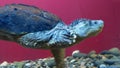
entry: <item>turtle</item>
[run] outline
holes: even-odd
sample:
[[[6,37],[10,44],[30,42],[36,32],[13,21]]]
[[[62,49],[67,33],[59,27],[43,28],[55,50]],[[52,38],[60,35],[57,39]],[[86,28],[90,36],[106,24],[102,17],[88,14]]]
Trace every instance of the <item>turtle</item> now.
[[[56,65],[57,68],[65,68],[64,55],[65,57],[65,48],[72,46],[78,43],[87,38],[98,35],[102,30],[104,25],[103,21],[101,20],[92,20],[83,18],[74,20],[71,24],[67,25],[60,19],[62,18],[60,18],[54,14],[52,14],[52,13],[39,8],[31,5],[21,4],[9,4],[2,7],[0,7],[0,39],[3,40],[12,41],[21,44],[21,46],[28,47],[26,48],[41,49],[50,49],[55,59]]]

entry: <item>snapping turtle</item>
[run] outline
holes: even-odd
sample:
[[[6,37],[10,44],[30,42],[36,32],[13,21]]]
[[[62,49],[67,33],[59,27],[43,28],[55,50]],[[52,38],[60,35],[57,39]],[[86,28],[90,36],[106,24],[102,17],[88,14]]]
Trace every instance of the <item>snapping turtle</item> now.
[[[4,40],[13,41],[18,43],[25,47],[31,48],[42,49],[40,48],[46,49],[50,49],[53,54],[53,55],[55,58],[57,68],[65,68],[64,59],[64,52],[65,48],[73,45],[85,39],[86,38],[97,35],[102,29],[103,27],[103,21],[101,20],[96,20],[82,19],[78,19],[74,21],[69,26],[64,23],[60,18],[53,14],[47,11],[45,11],[36,7],[28,5],[20,4],[11,4],[3,7],[0,7],[0,39]]]

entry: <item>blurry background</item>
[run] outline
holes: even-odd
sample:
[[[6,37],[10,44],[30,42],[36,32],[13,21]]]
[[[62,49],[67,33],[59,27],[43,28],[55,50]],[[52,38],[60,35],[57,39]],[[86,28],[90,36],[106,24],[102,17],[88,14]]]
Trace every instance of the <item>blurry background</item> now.
[[[64,22],[68,24],[72,22],[74,20],[78,18],[83,18],[96,19],[100,19],[104,20],[105,24],[105,26],[102,33],[101,32],[98,36],[87,39],[81,42],[81,43],[71,47],[67,48],[66,53],[67,56],[71,55],[72,51],[76,50],[80,50],[82,52],[88,53],[89,51],[94,50],[98,52],[98,53],[102,51],[103,50],[109,49],[113,47],[117,47],[120,48],[120,0],[0,0],[0,6],[4,6],[6,4],[16,3],[20,3],[37,6],[38,7],[53,13],[60,17]],[[13,61],[30,60],[34,60],[39,58],[43,58],[52,56],[52,55],[49,50],[39,50],[24,48],[21,46],[19,46],[19,44],[11,42],[0,40],[0,62],[7,61],[11,62]]]

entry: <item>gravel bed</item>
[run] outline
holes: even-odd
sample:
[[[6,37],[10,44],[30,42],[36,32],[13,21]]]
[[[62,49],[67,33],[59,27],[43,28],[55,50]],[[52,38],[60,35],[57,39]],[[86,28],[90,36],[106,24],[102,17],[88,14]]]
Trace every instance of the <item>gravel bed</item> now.
[[[97,55],[96,51],[92,51],[87,54],[86,53],[82,53],[78,50],[73,51],[72,55],[65,58],[66,67],[69,68],[120,68],[120,50],[117,48],[111,48],[113,49],[105,50],[103,51],[98,54]],[[27,60],[19,62],[7,63],[9,62],[5,61],[4,62],[0,64],[0,68],[56,68],[54,58],[50,57],[52,58],[48,58],[33,60]]]

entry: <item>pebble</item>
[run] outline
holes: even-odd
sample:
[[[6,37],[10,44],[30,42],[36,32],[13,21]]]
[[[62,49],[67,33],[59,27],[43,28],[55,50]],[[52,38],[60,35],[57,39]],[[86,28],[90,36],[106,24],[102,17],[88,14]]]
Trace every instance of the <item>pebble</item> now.
[[[45,63],[47,63],[48,66],[52,68],[54,66],[55,66],[56,63],[55,62],[53,58],[48,59]]]
[[[120,50],[118,48],[115,47],[108,50],[111,52],[120,52]]]
[[[95,54],[96,54],[96,51],[92,50],[94,51],[90,51],[88,54],[88,55]]]
[[[76,50],[72,52],[72,56],[75,54],[77,54],[81,52],[78,50]]]
[[[120,68],[120,67],[116,66],[109,66],[106,68]]]
[[[116,48],[113,48],[109,49],[109,53],[110,51],[113,55],[120,56],[120,50],[119,49],[115,47]]]
[[[75,52],[74,50],[72,54],[73,58],[77,58],[86,57],[88,55],[84,53],[80,53],[80,51],[79,50],[75,50]]]
[[[4,62],[0,64],[0,66],[7,66],[9,63],[6,61],[4,61]]]
[[[109,52],[111,51],[105,50],[100,53],[102,55],[108,54],[108,55],[113,53]]]
[[[98,67],[101,68],[106,68],[108,67],[104,64],[102,64]]]
[[[102,51],[100,54],[104,55],[107,54],[111,54],[116,56],[120,56],[120,50],[117,48],[110,48],[112,49]]]
[[[116,64],[115,63],[115,61],[113,60],[105,60],[104,63],[110,65]]]

